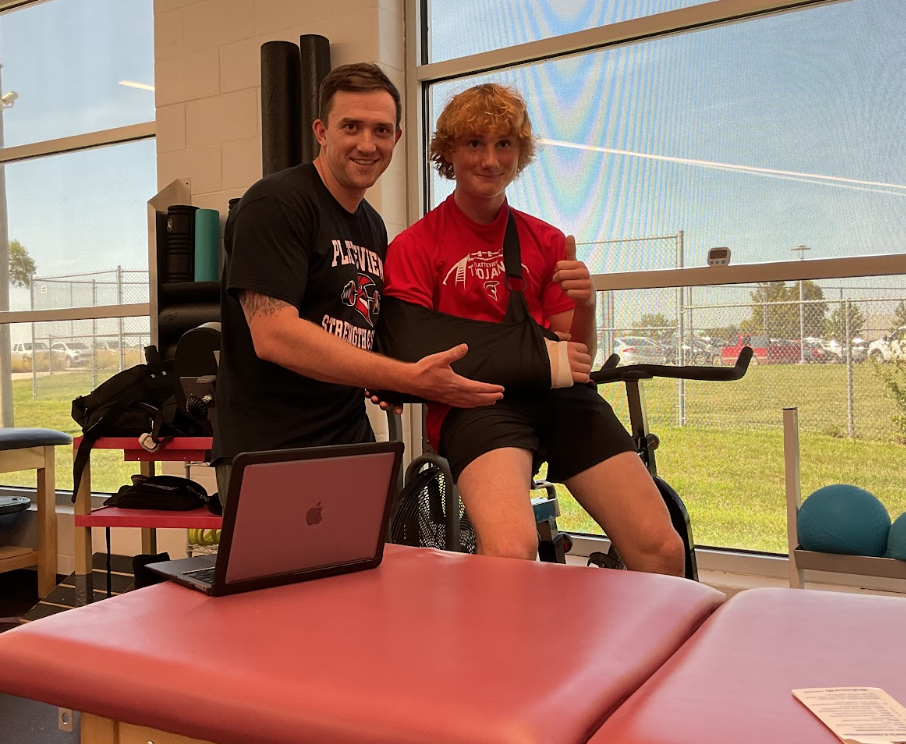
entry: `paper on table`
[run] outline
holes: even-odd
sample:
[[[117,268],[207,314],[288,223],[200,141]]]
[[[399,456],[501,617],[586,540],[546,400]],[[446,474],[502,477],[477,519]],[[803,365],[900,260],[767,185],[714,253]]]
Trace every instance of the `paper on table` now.
[[[792,690],[792,694],[826,725],[844,744],[906,744],[906,708],[881,689],[872,687],[842,687],[838,688],[812,688]]]

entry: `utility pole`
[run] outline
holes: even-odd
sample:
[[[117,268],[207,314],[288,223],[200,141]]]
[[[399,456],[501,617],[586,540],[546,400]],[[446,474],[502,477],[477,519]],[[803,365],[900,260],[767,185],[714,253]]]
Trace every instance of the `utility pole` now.
[[[14,427],[11,369],[11,345],[9,324],[3,323],[0,327],[0,427]],[[0,311],[9,311],[9,292],[10,286],[9,263],[9,240],[5,172],[5,165],[0,162]],[[13,105],[18,96],[13,90],[0,97],[0,152],[4,146],[3,112]]]
[[[799,305],[800,327],[800,363],[805,364],[805,336],[804,311],[803,280],[799,279]],[[790,250],[798,252],[800,261],[804,259],[804,255],[806,251],[810,250],[809,246],[799,245]]]

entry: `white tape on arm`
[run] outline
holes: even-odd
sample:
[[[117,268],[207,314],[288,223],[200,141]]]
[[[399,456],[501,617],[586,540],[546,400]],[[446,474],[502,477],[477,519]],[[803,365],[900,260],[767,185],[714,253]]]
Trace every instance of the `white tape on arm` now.
[[[551,370],[551,374],[552,388],[560,388],[571,387],[573,383],[571,370],[569,361],[568,342],[562,341],[557,342],[544,338],[547,348]]]

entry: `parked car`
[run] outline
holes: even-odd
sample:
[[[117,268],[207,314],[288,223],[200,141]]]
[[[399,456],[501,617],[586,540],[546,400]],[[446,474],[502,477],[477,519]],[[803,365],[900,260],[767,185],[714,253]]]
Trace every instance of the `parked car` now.
[[[819,339],[818,342],[824,350],[829,356],[829,361],[833,363],[840,363],[845,362],[845,353],[843,348],[837,341],[833,340],[827,341]]]
[[[867,358],[867,353],[868,345],[862,338],[853,338],[851,344],[851,348],[852,360],[855,362],[864,362]]]
[[[95,350],[106,351],[114,351],[118,352],[120,349],[120,342],[116,339],[99,339],[95,341]]]
[[[683,344],[683,363],[687,365],[707,366],[721,364],[721,348],[699,338],[694,338],[690,341]],[[668,343],[665,347],[665,356],[667,361],[672,364],[679,364],[680,360],[675,343]]]
[[[35,342],[23,342],[13,344],[12,349],[13,356],[20,355],[23,360],[30,361],[35,351],[40,355],[48,351],[48,347],[45,342],[37,341]]]
[[[62,357],[64,366],[67,368],[89,364],[93,352],[89,346],[83,342],[79,341],[57,341],[50,346],[55,358]]]
[[[870,343],[867,350],[868,358],[877,362],[889,362],[893,360],[906,360],[906,326],[901,326],[887,335],[883,336],[879,339]]]
[[[805,339],[802,351],[806,363],[819,363],[823,364],[830,363],[836,363],[842,360],[840,356],[825,346],[826,342],[822,342],[817,340],[811,340]]]
[[[778,364],[786,364],[795,363],[800,360],[800,352],[799,343],[781,339],[773,339],[763,336],[744,334],[739,334],[735,339],[721,349],[722,362],[726,365],[733,365],[744,347],[749,345],[753,350],[753,356],[750,364],[756,365],[765,363]]]
[[[613,353],[618,354],[621,360],[621,364],[663,364],[665,360],[665,349],[650,338],[635,336],[614,338]]]

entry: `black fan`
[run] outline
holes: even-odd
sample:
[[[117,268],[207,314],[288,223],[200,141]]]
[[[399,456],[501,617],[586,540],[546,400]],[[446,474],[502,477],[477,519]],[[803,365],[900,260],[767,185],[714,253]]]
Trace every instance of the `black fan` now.
[[[442,469],[434,464],[429,464],[409,478],[396,503],[391,517],[390,538],[391,543],[440,549],[452,549],[447,543],[446,503],[453,500],[458,513],[460,537],[459,546],[451,546],[461,552],[476,553],[476,541],[474,529]]]

